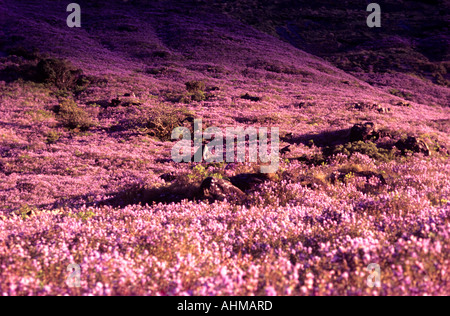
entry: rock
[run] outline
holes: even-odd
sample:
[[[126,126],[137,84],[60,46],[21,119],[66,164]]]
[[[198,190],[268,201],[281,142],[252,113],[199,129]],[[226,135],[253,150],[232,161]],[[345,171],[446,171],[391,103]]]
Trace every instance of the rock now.
[[[355,103],[352,105],[355,109],[360,110],[364,110],[366,108],[366,104],[362,102],[358,102],[356,103]]]
[[[386,107],[384,107],[380,105],[378,105],[376,109],[377,109],[378,112],[383,114],[387,114],[391,112],[391,109]]]
[[[290,147],[292,145],[289,145],[285,147],[280,150],[280,154],[283,155],[284,155],[291,152]]]
[[[113,107],[117,107],[121,104],[121,100],[118,98],[111,100],[110,106]]]
[[[249,95],[249,93],[247,93],[243,95],[242,94],[241,98],[247,100],[253,101],[254,102],[258,102],[262,100],[262,98],[254,96]]]
[[[210,177],[205,179],[202,183],[200,187],[200,198],[209,200],[210,202],[219,201],[223,201],[225,200],[230,201],[245,202],[247,195],[239,189],[230,182],[222,179],[218,179]]]
[[[175,174],[171,172],[172,173],[166,173],[159,176],[159,178],[165,181],[166,182],[173,182],[176,178]]]
[[[297,180],[295,181],[301,185],[313,190],[320,189],[324,189],[328,188],[326,182],[319,178],[312,176],[303,175],[295,179]]]
[[[130,106],[137,106],[141,105],[141,103],[136,97],[134,93],[127,93],[123,95],[125,96],[114,98],[116,99],[111,100],[110,106],[112,107],[125,106],[125,107]]]
[[[314,102],[300,102],[296,104],[295,103],[294,107],[297,108],[301,109],[307,107],[312,107],[316,105]]]
[[[365,123],[357,124],[352,127],[350,133],[350,142],[362,141],[375,140],[379,138],[379,133],[374,122],[366,122]]]
[[[255,174],[240,174],[230,178],[231,183],[238,188],[243,191],[248,191],[255,190],[260,184],[264,183],[264,179],[260,176]]]
[[[391,109],[387,107],[385,107],[379,104],[375,103],[357,102],[352,105],[353,108],[361,111],[370,110],[374,110],[380,113],[384,113],[383,114],[392,112],[391,111]]]
[[[273,174],[265,174],[261,173],[257,174],[253,174],[247,173],[249,174],[239,174],[230,178],[231,183],[238,188],[244,192],[253,191],[257,189],[259,185],[263,184],[264,182],[271,181],[276,181],[275,177],[277,177]]]
[[[426,156],[430,156],[430,151],[428,146],[424,141],[417,138],[418,137],[409,136],[406,140],[404,139],[399,140],[395,145],[399,150],[401,150],[403,155],[405,155],[407,150],[416,153],[422,153]]]
[[[437,145],[436,151],[440,153],[445,155],[449,155],[450,153],[450,152],[446,147],[441,144]],[[1,170],[1,161],[0,163],[0,172]]]
[[[285,134],[282,138],[283,141],[292,141],[294,136],[292,132]]]
[[[363,111],[364,110],[370,110],[375,108],[378,107],[378,104],[365,102],[357,102],[352,104],[352,107],[355,109]]]
[[[398,106],[407,107],[411,107],[411,104],[407,102],[403,101],[399,101],[396,105]]]

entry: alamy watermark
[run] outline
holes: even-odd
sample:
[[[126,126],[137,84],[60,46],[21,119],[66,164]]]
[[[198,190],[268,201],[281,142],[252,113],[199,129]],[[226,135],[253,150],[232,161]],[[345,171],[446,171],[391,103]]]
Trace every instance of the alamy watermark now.
[[[367,267],[367,269],[369,272],[370,273],[367,279],[367,286],[371,288],[378,287],[376,288],[380,288],[381,286],[381,270],[380,265],[373,263]]]
[[[80,276],[81,278],[81,269],[80,265],[76,264],[69,264],[67,267],[67,271],[72,273],[67,277],[66,281],[66,285],[70,288],[74,288],[74,287],[78,288],[81,287]]]
[[[192,148],[192,135],[191,130],[185,127],[178,127],[173,130],[172,135],[172,140],[179,140],[172,149],[171,155],[174,162],[227,162],[231,163],[236,162],[240,162],[261,163],[261,173],[272,173],[278,170],[279,164],[279,146],[280,142],[279,135],[279,128],[275,127],[270,128],[262,127],[258,128],[252,127],[228,127],[223,130],[217,127],[208,127],[203,132],[202,123],[202,119],[194,121],[194,144]],[[270,133],[270,145],[269,142],[269,131]]]
[[[67,7],[66,11],[71,13],[67,18],[66,23],[67,21],[67,26],[71,28],[75,27],[80,28],[81,26],[81,8],[79,4],[75,3],[70,3]],[[370,3],[365,11],[372,13],[367,17],[367,23],[368,27],[372,28],[377,27],[377,28],[381,27],[381,8],[379,4],[375,3]]]
[[[381,8],[379,4],[375,3],[370,3],[367,8],[368,13],[369,12],[373,12],[367,17],[367,24],[369,28],[377,27],[377,28],[381,27]]]
[[[75,3],[70,3],[67,7],[66,11],[71,13],[67,18],[66,22],[68,27],[73,28],[73,27],[77,27],[77,28],[81,27],[81,8],[79,4]]]

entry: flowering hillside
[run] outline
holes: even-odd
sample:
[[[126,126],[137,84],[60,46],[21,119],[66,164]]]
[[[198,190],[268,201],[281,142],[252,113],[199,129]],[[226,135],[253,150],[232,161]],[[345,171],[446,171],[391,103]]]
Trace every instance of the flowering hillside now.
[[[450,146],[450,88],[401,73],[372,74],[378,83],[374,85],[362,75],[354,76],[315,56],[219,12],[184,3],[173,6],[167,1],[82,4],[82,28],[68,28],[65,1],[0,1],[0,295],[448,295],[450,291]],[[172,160],[172,131],[180,125],[190,129],[194,119],[202,119],[204,127],[257,127],[280,128],[280,161],[278,170],[262,177],[259,164],[247,162],[177,163]],[[239,199],[205,189],[205,178],[239,191]],[[380,266],[381,286],[368,286],[369,264]],[[68,281],[74,275],[68,265],[79,265],[76,287]]]

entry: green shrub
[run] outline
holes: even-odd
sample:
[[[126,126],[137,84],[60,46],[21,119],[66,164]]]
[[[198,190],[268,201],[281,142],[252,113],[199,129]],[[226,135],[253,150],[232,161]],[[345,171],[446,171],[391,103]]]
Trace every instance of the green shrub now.
[[[391,89],[390,88],[389,93],[393,95],[407,100],[411,100],[413,96],[411,93],[398,90],[399,89]]]
[[[356,141],[358,142],[350,142],[344,145],[340,145],[336,147],[331,151],[333,155],[341,153],[349,157],[357,152],[368,156],[373,159],[384,161],[388,161],[393,159],[394,155],[393,151],[388,149],[378,148],[376,144],[372,142]]]
[[[204,82],[200,81],[190,81],[185,83],[187,91],[191,93],[202,92],[204,92],[206,88],[206,86]]]
[[[189,126],[193,132],[192,128],[192,123],[195,117],[195,115],[185,108],[177,109],[169,109],[162,107],[159,107],[148,110],[141,110],[130,118],[127,124],[129,128],[134,128],[153,137],[155,137],[162,141],[167,141],[171,140],[172,131],[177,127],[184,126]]]
[[[192,172],[186,175],[187,179],[186,181],[182,176],[180,180],[188,182],[200,183],[205,179],[209,177],[212,177],[218,179],[222,179],[226,178],[222,174],[217,172],[215,173],[209,171],[208,168],[202,165],[196,165],[192,170]]]
[[[203,101],[207,98],[205,93],[206,85],[204,82],[200,81],[190,81],[185,83],[187,91],[189,92],[187,96],[191,99],[190,100],[198,102]]]
[[[53,93],[53,94],[56,98],[60,99],[64,99],[70,97],[70,93],[66,90],[58,90]]]
[[[197,91],[190,94],[191,100],[194,101],[198,102],[206,100],[206,94],[202,91]]]
[[[59,139],[61,135],[59,132],[53,131],[51,131],[46,134],[46,141],[44,141],[48,144],[52,144],[56,143]]]
[[[169,92],[165,92],[164,95],[165,100],[166,100],[173,103],[181,103],[188,104],[191,100],[190,96],[186,93]]]
[[[53,58],[49,58],[40,61],[36,68],[36,79],[40,82],[51,84],[59,89],[64,90],[71,90],[75,88],[82,75],[82,71],[79,69],[75,69],[73,65],[68,61],[60,59]]]
[[[61,123],[66,127],[70,129],[79,129],[85,131],[94,126],[94,124],[88,113],[77,105],[74,101],[70,99],[66,99],[60,103],[58,111],[58,118]]]

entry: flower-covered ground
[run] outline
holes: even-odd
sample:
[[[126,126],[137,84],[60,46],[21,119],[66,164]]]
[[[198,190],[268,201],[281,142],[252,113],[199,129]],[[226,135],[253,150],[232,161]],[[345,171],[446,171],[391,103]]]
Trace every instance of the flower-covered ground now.
[[[202,10],[188,4],[169,8],[166,3],[83,5],[83,28],[70,30],[65,23],[67,15],[63,1],[0,1],[0,243],[0,295],[448,295],[450,291],[450,165],[448,161],[450,88],[412,75],[383,73],[383,84],[373,86],[319,58],[220,13]],[[201,200],[197,190],[207,176],[227,180],[241,174],[258,173],[258,165],[247,163],[176,163],[171,160],[171,130],[186,123],[186,118],[201,118],[207,126],[280,127],[281,147],[290,146],[290,152],[283,153],[279,169],[268,181],[247,192],[247,202]],[[352,126],[371,121],[377,125],[377,139],[349,140]],[[395,144],[409,136],[419,140],[428,147],[428,153],[400,150]],[[369,264],[381,266],[381,288],[368,287]],[[80,287],[67,287],[70,263],[80,265]]]

